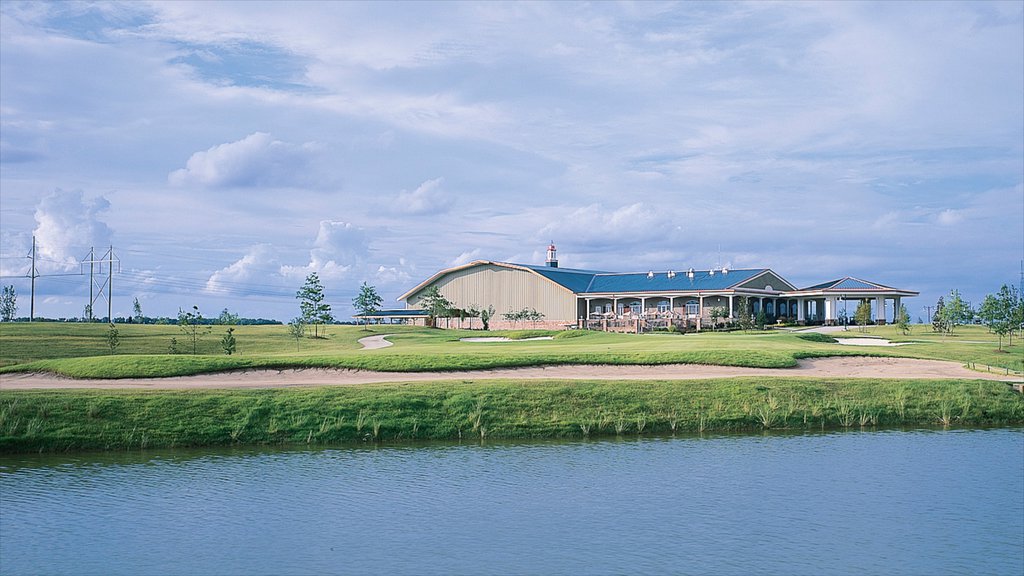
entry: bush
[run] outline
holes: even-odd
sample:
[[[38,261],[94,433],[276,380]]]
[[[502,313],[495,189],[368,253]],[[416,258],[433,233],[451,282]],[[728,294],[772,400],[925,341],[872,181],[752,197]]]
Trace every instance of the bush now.
[[[797,334],[797,338],[809,341],[823,343],[837,343],[836,339],[826,334],[812,332],[808,333]]]

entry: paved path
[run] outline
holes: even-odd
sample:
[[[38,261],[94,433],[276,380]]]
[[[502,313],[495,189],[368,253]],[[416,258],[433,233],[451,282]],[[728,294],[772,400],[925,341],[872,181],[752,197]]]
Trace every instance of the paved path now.
[[[377,349],[389,347],[393,345],[393,343],[385,339],[388,337],[393,335],[378,335],[365,337],[358,340],[365,350]]]
[[[0,390],[67,388],[128,389],[278,388],[300,386],[353,385],[387,382],[459,381],[497,379],[526,380],[552,379],[641,380],[680,380],[758,376],[836,378],[974,379],[997,380],[1020,383],[1023,378],[970,370],[955,362],[901,358],[877,358],[852,356],[800,360],[797,368],[781,369],[749,368],[682,364],[653,366],[573,365],[471,371],[402,373],[335,369],[245,370],[194,376],[152,379],[82,380],[64,378],[50,374],[5,374],[0,377]]]

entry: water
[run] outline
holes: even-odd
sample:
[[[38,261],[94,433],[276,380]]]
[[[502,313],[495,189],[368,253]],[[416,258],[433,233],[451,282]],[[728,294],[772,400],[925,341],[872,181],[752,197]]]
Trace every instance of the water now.
[[[1024,429],[880,432],[470,445],[434,445],[296,450],[213,450],[0,458],[0,574],[652,574],[675,573],[754,574],[1023,574],[1024,570]]]

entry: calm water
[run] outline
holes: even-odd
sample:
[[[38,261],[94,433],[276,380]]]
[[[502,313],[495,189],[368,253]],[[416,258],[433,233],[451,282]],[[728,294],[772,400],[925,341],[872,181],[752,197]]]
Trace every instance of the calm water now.
[[[580,442],[286,450],[155,451],[137,454],[0,458],[0,574],[139,574],[639,574],[686,573],[749,574],[1024,574],[1024,428],[976,431],[864,432],[777,436],[741,436]]]

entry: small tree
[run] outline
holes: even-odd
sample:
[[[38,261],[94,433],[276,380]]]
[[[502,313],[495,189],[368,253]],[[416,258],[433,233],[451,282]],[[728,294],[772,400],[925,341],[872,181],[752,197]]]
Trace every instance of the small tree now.
[[[865,332],[869,324],[871,324],[871,305],[869,301],[865,300],[861,300],[856,309],[854,315],[854,319],[860,331]]]
[[[231,313],[228,308],[224,308],[219,315],[215,323],[221,325],[226,325],[230,326],[237,325],[240,319],[238,314]]]
[[[371,315],[377,313],[383,302],[382,298],[377,292],[375,287],[367,284],[365,281],[361,285],[359,293],[352,301],[354,307],[360,316],[364,316],[363,321],[365,331],[368,320],[365,316]]]
[[[942,308],[941,313],[936,312],[940,319],[941,325],[947,334],[952,334],[956,326],[964,324],[973,316],[973,312],[970,307],[961,297],[958,290],[955,289],[951,291],[949,300]]]
[[[747,296],[741,296],[736,299],[736,306],[739,326],[744,331],[750,331],[754,326],[754,318],[751,312],[751,304]]]
[[[301,340],[305,335],[306,330],[306,326],[302,318],[296,317],[291,320],[288,325],[289,335],[296,340],[296,348],[299,352],[299,344]]]
[[[442,295],[437,286],[432,286],[425,291],[421,301],[423,307],[428,313],[428,325],[431,327],[436,327],[437,318],[442,317],[446,317],[450,314],[453,304]]]
[[[758,330],[764,330],[766,325],[767,321],[766,315],[763,306],[758,311],[755,320],[755,324]]]
[[[83,315],[83,321],[88,322],[92,322],[93,317],[92,304],[88,304],[84,306]]]
[[[489,330],[489,320],[494,317],[495,311],[493,306],[489,305],[487,309],[481,309],[479,316],[481,319],[484,331]]]
[[[228,327],[226,332],[221,341],[221,346],[226,355],[232,355],[236,349],[236,340],[233,334],[235,327]]]
[[[142,323],[143,319],[143,313],[141,305],[137,297],[135,296],[133,304],[133,321],[136,323]]]
[[[531,308],[524,308],[521,313],[524,320],[532,321],[534,330],[536,327],[536,323],[544,319],[545,314],[540,312],[535,309]]]
[[[110,354],[115,354],[115,350],[119,345],[119,331],[111,321],[108,330],[106,334],[106,338],[107,344],[110,350]]]
[[[904,304],[900,304],[895,315],[895,323],[898,330],[900,330],[903,335],[909,334],[910,330],[910,317]]]
[[[0,294],[0,321],[9,322],[13,321],[17,312],[17,294],[13,285],[5,285]]]
[[[179,309],[178,320],[178,324],[181,330],[191,342],[193,355],[197,354],[198,342],[207,334],[212,330],[210,326],[204,324],[204,320],[202,315],[197,306],[193,306],[192,312],[185,312]]]
[[[176,337],[172,337],[169,344],[168,349],[168,354],[179,354],[180,352],[178,342]]]
[[[324,290],[317,273],[313,272],[308,275],[303,286],[296,292],[296,298],[300,300],[300,306],[303,322],[308,325],[313,325],[314,329],[313,338],[320,338],[319,324],[328,324],[334,320],[330,305],[324,302]]]
[[[940,296],[937,301],[934,315],[931,319],[933,330],[935,332],[944,332],[945,328],[943,322],[942,316],[945,305],[943,296]]]

